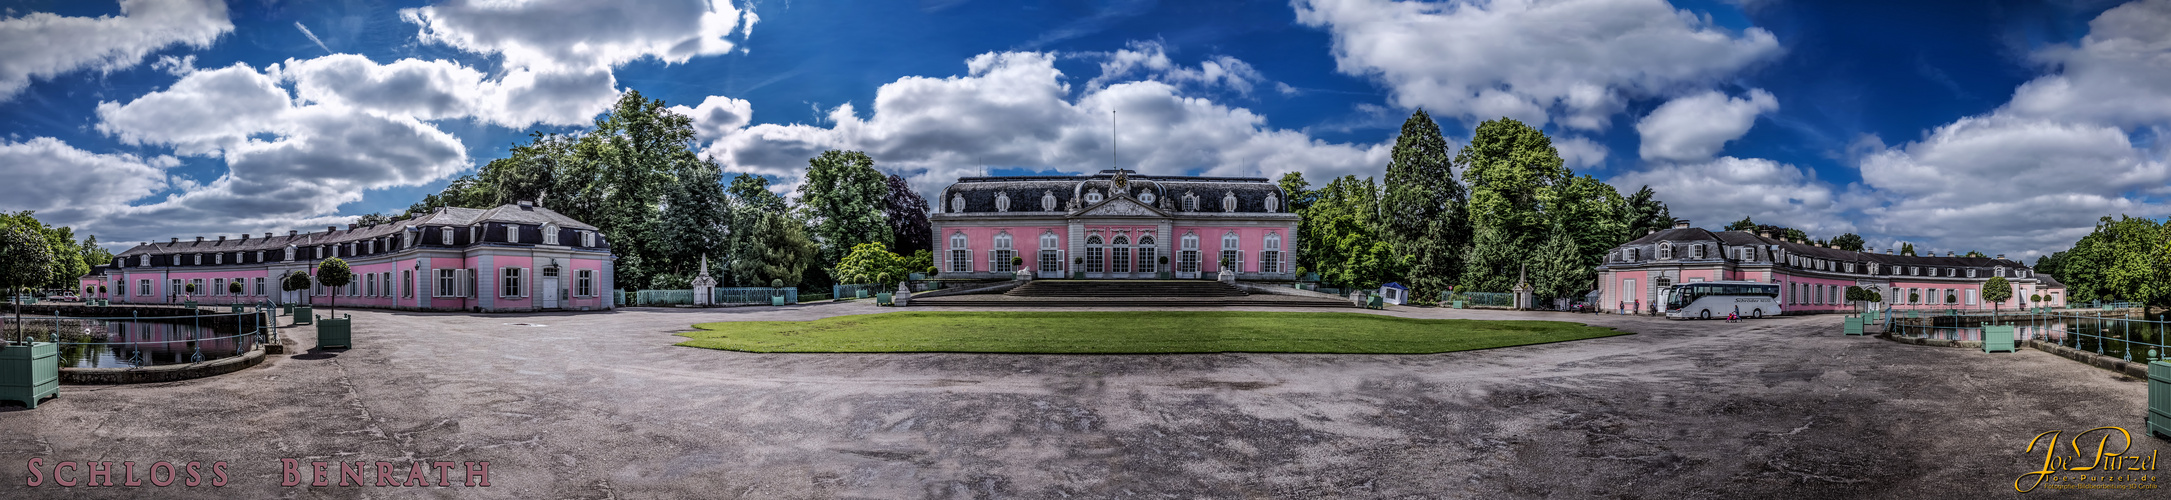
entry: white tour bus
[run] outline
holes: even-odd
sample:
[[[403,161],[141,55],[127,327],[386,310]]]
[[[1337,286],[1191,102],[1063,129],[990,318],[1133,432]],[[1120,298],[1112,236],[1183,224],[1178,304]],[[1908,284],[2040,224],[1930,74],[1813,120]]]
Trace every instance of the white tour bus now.
[[[1667,318],[1698,318],[1702,319],[1721,318],[1738,311],[1742,318],[1758,318],[1781,315],[1782,310],[1777,299],[1780,291],[1780,285],[1750,281],[1715,281],[1686,283],[1675,285],[1666,290],[1663,304]]]

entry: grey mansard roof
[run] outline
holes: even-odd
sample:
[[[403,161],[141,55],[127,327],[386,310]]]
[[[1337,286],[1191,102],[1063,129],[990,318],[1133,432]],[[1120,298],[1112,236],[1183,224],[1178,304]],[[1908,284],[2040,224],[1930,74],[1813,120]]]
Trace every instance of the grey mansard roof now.
[[[1610,251],[1606,264],[1612,266],[1643,264],[1651,263],[1657,257],[1657,247],[1664,242],[1676,249],[1672,261],[1689,261],[1683,247],[1699,244],[1713,244],[1715,248],[1707,249],[1706,260],[1732,259],[1729,248],[1755,247],[1767,250],[1775,248],[1787,255],[1795,255],[1840,262],[1873,263],[1888,266],[1916,266],[1920,267],[1993,269],[2000,266],[2010,269],[2031,269],[2026,264],[2008,259],[1977,257],[1914,256],[1850,251],[1782,240],[1742,231],[1715,232],[1693,227],[1680,227],[1660,230],[1635,239]],[[1639,251],[1639,262],[1622,262],[1618,252],[1633,248]],[[2031,273],[2032,278],[2044,275]]]
[[[1097,191],[1106,199],[1113,196],[1113,170],[1105,170],[1090,176],[965,177],[943,191],[936,200],[930,200],[936,214],[1011,213],[1063,213],[1090,205],[1083,200],[1087,193]],[[1155,198],[1152,205],[1172,214],[1193,213],[1224,213],[1223,198],[1232,194],[1237,198],[1236,213],[1288,213],[1287,195],[1266,178],[1160,176],[1126,173],[1129,193],[1136,200],[1149,193]],[[1186,210],[1182,201],[1186,193],[1198,197],[1197,210]],[[997,199],[1005,194],[1009,198],[1008,210],[998,210]],[[1276,199],[1275,210],[1265,209],[1268,197]],[[1043,207],[1043,198],[1051,195],[1054,199],[1051,207]],[[960,196],[964,202],[962,211],[954,204]],[[1078,199],[1077,207],[1071,205],[1072,199]]]
[[[411,219],[367,226],[351,225],[344,229],[333,226],[322,232],[307,232],[291,231],[286,235],[270,234],[255,236],[244,234],[239,237],[198,238],[194,240],[172,239],[166,242],[146,242],[119,253],[114,257],[127,257],[145,254],[158,255],[180,253],[280,250],[289,245],[300,247],[361,241],[397,234],[410,227],[461,227],[484,223],[503,223],[540,226],[547,223],[566,229],[595,231],[595,227],[578,221],[543,207],[509,204],[489,209],[479,209],[446,207]]]

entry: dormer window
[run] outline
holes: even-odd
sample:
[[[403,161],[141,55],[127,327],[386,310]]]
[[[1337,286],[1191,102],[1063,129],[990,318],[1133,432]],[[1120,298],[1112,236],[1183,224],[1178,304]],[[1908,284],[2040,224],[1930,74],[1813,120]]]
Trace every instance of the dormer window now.
[[[150,256],[147,254],[143,255],[139,255],[138,264],[139,267],[146,267],[150,265]]]
[[[1263,202],[1265,211],[1271,213],[1278,212],[1279,206],[1278,195],[1269,193]]]
[[[1976,269],[1971,268],[1967,270],[1967,277],[1972,278],[1976,277]]]
[[[1197,211],[1199,198],[1194,194],[1190,192],[1186,192],[1183,198],[1184,210],[1187,211]]]
[[[951,213],[961,213],[965,211],[965,200],[961,193],[959,194],[954,194],[951,200]]]
[[[1670,242],[1663,242],[1658,246],[1657,257],[1660,260],[1668,260],[1672,259],[1672,247]]]
[[[1148,191],[1141,191],[1138,195],[1139,200],[1144,203],[1150,204],[1154,202],[1156,198],[1152,192]]]
[[[1044,190],[1044,193],[1041,199],[1041,208],[1045,211],[1051,212],[1056,210],[1056,199],[1053,195],[1051,190]]]
[[[586,247],[594,247],[594,232],[584,230],[579,232],[580,238],[581,246]]]
[[[1222,206],[1225,212],[1235,212],[1237,208],[1238,200],[1232,191],[1226,191],[1222,201]]]
[[[455,232],[453,227],[441,227],[441,244],[446,245],[451,245],[455,244]]]
[[[542,239],[542,243],[548,245],[555,245],[559,244],[558,229],[556,225],[547,223],[541,227]]]
[[[999,192],[996,197],[995,204],[998,212],[1006,212],[1010,205],[1010,201],[1007,193]]]
[[[1094,204],[1103,201],[1103,197],[1099,191],[1096,189],[1094,190],[1088,190],[1085,196],[1086,202],[1089,204]]]
[[[1628,250],[1627,257],[1628,261],[1633,262],[1640,260],[1640,249],[1636,248],[1632,248]]]

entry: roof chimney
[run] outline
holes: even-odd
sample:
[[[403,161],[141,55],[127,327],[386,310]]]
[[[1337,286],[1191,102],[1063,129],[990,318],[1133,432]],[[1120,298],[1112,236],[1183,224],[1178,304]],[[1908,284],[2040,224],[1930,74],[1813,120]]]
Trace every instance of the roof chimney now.
[[[1690,221],[1685,219],[1677,219],[1674,225],[1674,228],[1679,229],[1684,229],[1690,227]]]
[[[1771,238],[1771,234],[1768,230],[1766,231],[1760,231],[1757,233],[1760,237],[1768,239]]]
[[[521,200],[516,202],[517,206],[518,206],[524,209],[532,208],[534,205],[532,201],[528,200]]]
[[[274,238],[274,234],[271,232],[266,232],[264,238],[268,240],[269,239]]]
[[[1865,246],[1862,253],[1875,254],[1874,247]]]
[[[1888,247],[1885,253],[1885,254],[1889,255],[1893,255],[1893,249]]]
[[[1952,251],[1948,250],[1947,257],[1955,257],[1955,253]]]
[[[351,231],[355,230],[359,225],[357,224],[351,223],[349,224],[348,225],[348,230]]]
[[[336,225],[330,225],[332,226],[327,226],[327,232],[336,232],[338,229]]]
[[[1997,254],[1996,257],[1997,260],[2005,260],[2006,257],[2005,254]]]
[[[221,234],[218,238],[218,242],[222,244],[227,240],[227,236]]]
[[[289,236],[292,237],[298,236],[298,230],[290,230]]]
[[[178,237],[171,238],[169,245],[177,244],[178,243],[178,239]]]
[[[240,235],[240,239],[242,242],[246,242],[250,237],[251,236],[247,233],[243,233]]]
[[[205,238],[202,236],[198,236],[194,238],[196,242],[199,243],[203,242]]]

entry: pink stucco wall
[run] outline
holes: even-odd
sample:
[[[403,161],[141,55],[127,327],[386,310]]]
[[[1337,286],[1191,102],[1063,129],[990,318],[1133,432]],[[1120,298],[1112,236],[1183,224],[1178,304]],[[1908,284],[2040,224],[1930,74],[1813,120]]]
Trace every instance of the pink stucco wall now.
[[[1288,256],[1293,255],[1291,235],[1285,228],[1248,227],[1184,226],[1172,226],[1171,245],[1172,252],[1181,251],[1181,241],[1185,234],[1196,234],[1200,240],[1200,264],[1202,272],[1219,272],[1219,256],[1223,248],[1223,237],[1230,232],[1235,232],[1239,240],[1236,248],[1242,255],[1236,272],[1293,272],[1295,265],[1287,264]],[[1269,234],[1279,234],[1282,239],[1280,250],[1284,257],[1280,270],[1260,270],[1260,252],[1264,250],[1264,239]]]
[[[1057,237],[1056,250],[1066,249],[1068,244],[1067,226],[1042,226],[1023,225],[1019,226],[973,227],[946,227],[938,242],[941,252],[936,256],[938,267],[946,272],[990,272],[990,252],[995,249],[994,242],[997,234],[1008,233],[1011,237],[1013,255],[1027,259],[1024,268],[1038,270],[1037,253],[1039,249],[1041,235],[1052,231]],[[949,251],[953,249],[951,245],[952,236],[961,232],[967,236],[967,249],[971,252],[970,269],[953,269]]]

